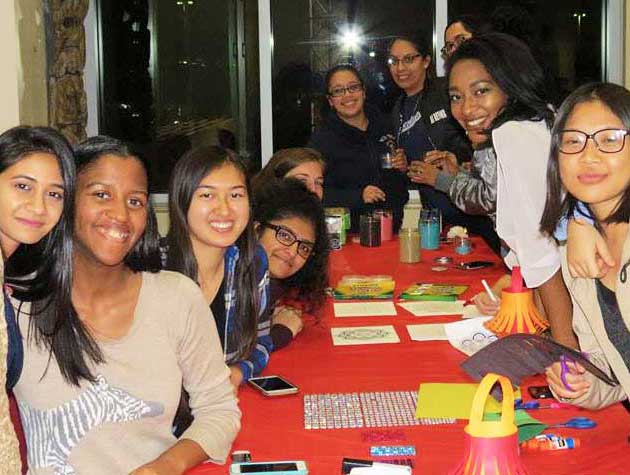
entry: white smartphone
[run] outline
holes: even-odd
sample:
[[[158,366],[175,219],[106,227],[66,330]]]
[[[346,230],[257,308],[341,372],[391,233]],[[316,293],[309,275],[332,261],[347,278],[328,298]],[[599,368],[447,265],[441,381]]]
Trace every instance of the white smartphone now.
[[[254,387],[260,391],[266,396],[279,396],[283,395],[294,394],[298,392],[298,388],[294,385],[279,376],[268,376],[264,377],[258,377],[249,379],[249,383]]]
[[[271,462],[240,463],[230,465],[230,475],[247,474],[253,475],[260,474],[287,475],[304,475],[308,474],[308,470],[304,461],[275,461]]]

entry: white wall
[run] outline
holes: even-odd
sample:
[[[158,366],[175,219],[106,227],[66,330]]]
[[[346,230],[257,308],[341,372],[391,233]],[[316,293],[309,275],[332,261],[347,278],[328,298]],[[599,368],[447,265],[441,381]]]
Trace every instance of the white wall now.
[[[2,72],[0,76],[0,131],[3,131],[11,127],[19,124],[19,80],[20,76],[18,62],[19,43],[16,26],[16,13],[14,0],[2,0],[0,3],[0,64],[2,64]]]

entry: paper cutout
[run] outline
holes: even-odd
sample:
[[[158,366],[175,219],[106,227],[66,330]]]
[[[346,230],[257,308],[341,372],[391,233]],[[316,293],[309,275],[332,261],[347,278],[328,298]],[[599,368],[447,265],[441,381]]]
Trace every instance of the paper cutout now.
[[[397,312],[393,302],[353,302],[351,303],[334,303],[334,313],[336,317],[348,317],[371,316],[396,316]]]
[[[454,302],[436,301],[419,301],[399,303],[398,305],[411,313],[415,316],[430,316],[453,315],[462,315],[464,306],[463,308],[464,301],[459,300]]]
[[[355,345],[375,344],[390,343],[397,343],[401,341],[392,325],[386,325],[384,326],[345,327],[331,328],[331,332],[334,346]]]
[[[489,344],[497,339],[497,336],[484,326],[484,322],[488,321],[491,317],[469,319],[450,323],[444,325],[444,330],[448,340],[452,346],[468,356],[472,355]]]

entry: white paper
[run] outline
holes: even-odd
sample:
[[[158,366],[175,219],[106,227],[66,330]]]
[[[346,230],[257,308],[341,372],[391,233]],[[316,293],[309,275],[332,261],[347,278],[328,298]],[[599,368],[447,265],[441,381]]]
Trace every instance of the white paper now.
[[[492,317],[485,317],[481,318],[473,318],[445,324],[444,329],[450,344],[454,347],[468,356],[470,356],[486,346],[496,340],[497,336],[491,331],[484,327],[483,323],[489,320]]]
[[[462,315],[464,307],[464,300],[458,300],[456,301],[418,301],[399,303],[398,305],[412,313],[415,316],[429,316],[452,315]]]
[[[444,324],[415,324],[406,326],[411,340],[418,341],[447,340],[448,340],[444,327]]]
[[[389,301],[385,302],[356,302],[334,303],[334,313],[336,317],[348,317],[371,316],[396,316],[397,312],[393,302]]]
[[[350,345],[378,344],[387,343],[397,343],[401,341],[392,325],[387,325],[383,326],[346,327],[330,328],[333,340],[333,344],[337,346]]]
[[[478,309],[476,305],[472,304],[470,305],[466,305],[463,310],[463,312],[462,319],[479,318],[483,317],[487,318],[490,316],[486,315],[483,315]]]

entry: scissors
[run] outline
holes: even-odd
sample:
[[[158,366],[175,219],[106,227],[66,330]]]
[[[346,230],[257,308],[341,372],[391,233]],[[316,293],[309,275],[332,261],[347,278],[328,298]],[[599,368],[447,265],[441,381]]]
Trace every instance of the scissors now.
[[[548,426],[548,428],[556,428],[563,427],[579,429],[588,429],[596,427],[597,423],[593,420],[586,417],[577,417],[570,419],[566,422]]]
[[[568,383],[566,377],[566,375],[571,372],[570,371],[568,367],[567,362],[575,363],[575,361],[571,359],[566,357],[565,355],[561,355],[560,357],[561,371],[561,380],[565,388],[572,391],[573,389]]]

